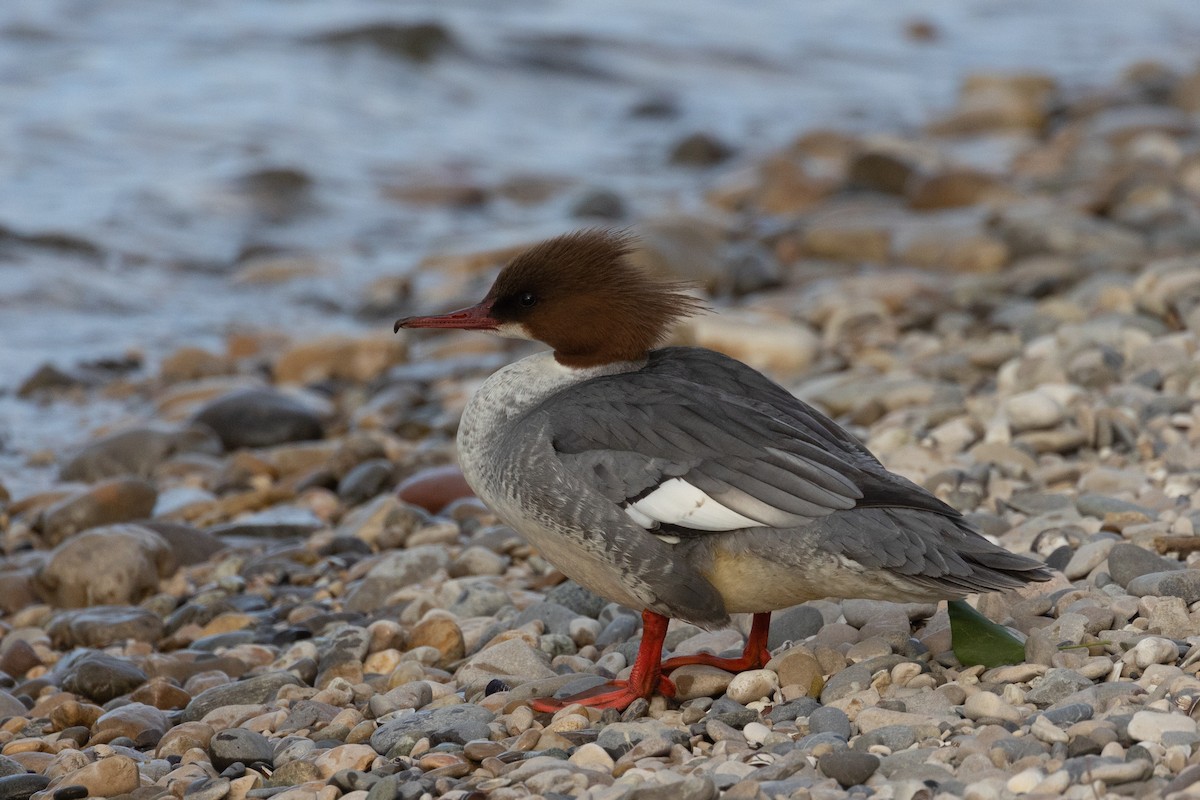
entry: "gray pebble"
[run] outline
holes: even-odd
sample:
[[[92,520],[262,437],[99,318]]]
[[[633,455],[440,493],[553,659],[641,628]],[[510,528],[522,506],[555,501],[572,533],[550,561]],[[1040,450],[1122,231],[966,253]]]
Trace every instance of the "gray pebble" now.
[[[245,537],[280,540],[304,538],[326,527],[326,523],[310,510],[298,506],[280,505],[240,517],[234,521],[212,526],[207,529],[208,534],[219,537]]]
[[[161,519],[142,520],[138,524],[155,532],[167,543],[177,563],[182,566],[188,566],[205,562],[219,551],[227,547],[226,543],[203,530],[181,523]]]
[[[387,755],[404,735],[428,736],[433,744],[448,742],[463,744],[473,739],[489,739],[491,732],[488,725],[495,717],[494,713],[475,704],[462,704],[404,715],[382,726],[373,733],[370,740],[371,746],[382,755]]]
[[[827,753],[818,760],[818,767],[822,773],[838,782],[843,788],[847,788],[865,783],[878,769],[880,762],[879,758],[870,754],[849,751]]]
[[[1032,682],[1030,691],[1026,693],[1026,700],[1040,706],[1046,706],[1051,705],[1080,690],[1088,688],[1093,685],[1092,681],[1073,670],[1057,668],[1052,668],[1043,675]]]
[[[242,728],[233,728],[217,732],[210,741],[209,751],[213,765],[217,770],[223,770],[234,763],[239,762],[245,765],[260,763],[272,768],[274,764],[274,747],[266,737],[257,732]]]
[[[618,220],[625,216],[626,212],[625,204],[620,195],[613,191],[606,189],[590,189],[577,199],[572,206],[571,215],[577,218],[596,218],[608,220]]]
[[[1081,515],[1094,517],[1102,519],[1109,513],[1116,513],[1135,512],[1145,514],[1152,519],[1155,515],[1150,509],[1132,502],[1096,493],[1083,493],[1075,501],[1076,508]]]
[[[300,680],[289,672],[270,672],[240,681],[211,687],[193,698],[184,710],[182,716],[184,722],[198,721],[215,709],[230,705],[265,703],[274,698],[279,689],[287,685],[300,685]]]
[[[687,731],[679,730],[654,719],[643,719],[638,721],[613,723],[603,726],[595,742],[615,758],[619,757],[641,741],[653,738],[664,738],[674,743],[686,745],[690,742],[690,736]]]
[[[1132,543],[1122,542],[1114,546],[1108,556],[1108,572],[1115,582],[1125,589],[1133,579],[1150,574],[1184,569],[1183,565],[1176,561],[1165,559],[1145,548]]]
[[[50,779],[44,775],[32,773],[7,775],[0,778],[0,800],[28,800],[32,795],[45,789],[50,784]]]
[[[714,701],[706,716],[709,719],[717,719],[731,726],[739,729],[750,723],[760,720],[758,712],[748,708],[742,704],[726,696],[723,696]]]
[[[1048,720],[1056,725],[1064,726],[1091,719],[1095,713],[1092,706],[1086,703],[1072,703],[1048,710],[1042,713]]]
[[[382,458],[374,458],[359,463],[347,473],[338,484],[337,495],[348,505],[358,505],[386,491],[395,483],[395,467],[390,460]]]
[[[391,552],[383,556],[350,591],[346,600],[347,610],[364,612],[378,609],[393,592],[428,577],[449,564],[449,556],[445,547],[433,545],[424,545]]]
[[[864,752],[874,745],[883,745],[894,752],[908,748],[917,741],[917,733],[911,725],[886,725],[859,736],[854,740],[853,749]]]
[[[767,716],[771,721],[776,723],[793,720],[799,717],[810,717],[813,713],[821,708],[820,704],[813,698],[804,697],[774,706]]]
[[[572,610],[578,615],[596,619],[609,602],[573,581],[569,580],[550,589],[546,594],[546,600],[560,605]]]
[[[1129,593],[1135,596],[1173,596],[1182,598],[1185,603],[1190,605],[1200,599],[1200,570],[1184,569],[1150,573],[1131,579],[1126,588]]]
[[[640,624],[640,620],[632,614],[618,614],[606,626],[597,637],[596,646],[600,648],[613,644],[627,642],[636,634]],[[629,659],[631,664],[633,659]]]
[[[784,643],[802,641],[817,633],[825,623],[819,610],[806,605],[798,605],[773,615],[768,638],[768,647],[773,650],[781,647]]]
[[[837,734],[828,732],[805,735],[797,740],[794,745],[797,750],[808,751],[820,745],[829,745],[836,751],[848,750],[849,746],[844,738]]]
[[[481,581],[465,582],[461,595],[453,603],[449,605],[448,610],[456,616],[462,618],[493,616],[502,609],[510,605],[511,601],[507,593],[502,589],[489,582]]]
[[[338,713],[339,709],[326,703],[318,703],[308,700],[300,700],[293,703],[289,708],[287,716],[276,728],[276,733],[295,733],[302,730],[317,730],[325,727],[333,718]]]
[[[852,733],[851,723],[845,712],[835,707],[820,707],[809,713],[809,731],[814,734],[823,733],[830,733],[848,741]]]
[[[848,667],[833,675],[826,684],[821,694],[821,703],[827,704],[841,699],[855,692],[868,688],[872,677],[878,670],[889,669],[909,659],[897,655],[887,655],[871,659]]]
[[[1047,754],[1047,746],[1032,736],[1017,738],[1011,736],[997,740],[992,747],[1000,749],[1005,755],[1009,764],[1030,756],[1043,757]]]
[[[575,611],[553,602],[541,602],[528,606],[519,614],[514,622],[514,627],[522,626],[534,620],[539,620],[543,622],[546,632],[552,634],[569,635],[570,623],[579,616]]]
[[[1191,786],[1200,780],[1200,765],[1195,764],[1185,768],[1176,775],[1162,790],[1164,796],[1171,795],[1184,790]]]
[[[1153,761],[1140,759],[1126,760],[1113,757],[1090,756],[1069,758],[1063,765],[1071,777],[1073,783],[1099,780],[1111,785],[1117,785],[1143,779],[1153,771]]]

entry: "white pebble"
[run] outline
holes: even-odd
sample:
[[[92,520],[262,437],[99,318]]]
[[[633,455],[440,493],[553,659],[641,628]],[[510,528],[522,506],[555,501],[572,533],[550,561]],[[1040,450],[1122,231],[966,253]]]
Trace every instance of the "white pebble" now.
[[[601,771],[609,774],[613,770],[615,763],[611,756],[601,747],[592,741],[578,747],[568,760],[572,764],[583,769]]]
[[[759,669],[740,673],[733,678],[727,689],[727,694],[731,699],[744,704],[769,697],[779,689],[778,674],[771,670]]]
[[[1197,721],[1180,713],[1162,713],[1153,711],[1143,710],[1135,713],[1128,725],[1129,736],[1133,739],[1140,742],[1161,743],[1164,734],[1170,732],[1179,732],[1193,734],[1197,732]]]
[[[1007,703],[997,695],[984,691],[980,691],[966,699],[963,708],[963,712],[966,717],[973,720],[988,719],[995,719],[1012,722],[1020,722],[1024,715],[1020,710]]]
[[[1033,390],[1014,395],[1008,398],[1003,406],[1011,429],[1015,432],[1037,429],[1050,428],[1058,424],[1064,419],[1066,411],[1062,404],[1047,392],[1039,390]]]
[[[1037,739],[1048,744],[1061,743],[1066,743],[1070,740],[1068,734],[1062,729],[1048,720],[1045,716],[1038,715],[1031,726],[1031,732]]]
[[[1056,796],[1060,795],[1070,787],[1071,783],[1070,773],[1066,770],[1058,770],[1050,775],[1033,789],[1035,794],[1049,796]]]
[[[1019,773],[1008,780],[1006,787],[1009,791],[1015,794],[1027,794],[1033,791],[1046,777],[1042,771],[1036,768],[1028,768]]]
[[[742,732],[747,741],[752,744],[758,745],[762,745],[771,731],[766,725],[758,722],[750,722],[743,728]]]
[[[1175,663],[1179,654],[1178,648],[1172,641],[1159,637],[1150,636],[1142,639],[1121,659],[1127,663],[1131,661],[1139,668],[1144,669],[1155,664]]]

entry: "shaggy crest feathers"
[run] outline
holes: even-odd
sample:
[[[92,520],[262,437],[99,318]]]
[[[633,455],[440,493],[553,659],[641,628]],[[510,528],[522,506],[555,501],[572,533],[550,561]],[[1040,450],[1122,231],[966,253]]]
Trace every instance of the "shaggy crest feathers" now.
[[[530,336],[553,347],[558,361],[573,368],[640,359],[666,336],[673,322],[706,309],[703,302],[685,293],[687,284],[657,280],[637,268],[628,260],[635,243],[628,234],[600,229],[591,229],[552,238],[515,257],[501,272],[485,300],[496,321],[522,326]]]

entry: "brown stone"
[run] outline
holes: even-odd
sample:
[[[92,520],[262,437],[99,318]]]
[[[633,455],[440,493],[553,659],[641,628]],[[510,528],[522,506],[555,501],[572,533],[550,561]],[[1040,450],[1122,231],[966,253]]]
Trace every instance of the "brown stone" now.
[[[175,726],[165,733],[159,742],[155,752],[156,756],[160,758],[165,758],[172,755],[182,755],[189,750],[196,748],[207,751],[211,740],[216,732],[212,726],[202,721],[184,722]]]
[[[11,638],[0,652],[0,670],[15,678],[22,678],[29,669],[41,665],[42,661],[32,646],[25,639]],[[4,589],[4,584],[0,582],[0,590]]]
[[[940,270],[972,274],[990,274],[1002,270],[1009,260],[1010,254],[1008,246],[998,238],[982,233],[971,234],[951,233],[943,231],[932,231],[927,234],[917,235],[908,241],[899,254],[899,260],[906,264],[925,269]]]
[[[968,76],[961,89],[957,107],[948,115],[930,125],[930,132],[940,135],[971,135],[996,131],[1040,131],[1045,125],[1050,104],[1058,88],[1052,77],[1027,72],[1026,74],[979,74]]]
[[[852,188],[864,189],[902,196],[916,173],[916,168],[911,162],[897,154],[879,150],[871,150],[859,154],[851,161],[848,172],[848,180]]]
[[[57,545],[79,532],[87,529],[145,518],[152,514],[157,498],[157,491],[153,485],[145,481],[131,478],[118,478],[101,482],[79,494],[68,497],[46,510],[41,520],[42,535],[51,546]]]
[[[160,365],[159,374],[163,380],[173,383],[196,380],[213,376],[227,374],[231,367],[227,360],[206,350],[196,347],[186,346],[178,349],[163,359]]]
[[[914,180],[906,192],[911,208],[922,211],[940,210],[974,205],[998,198],[1013,195],[1012,191],[997,177],[983,172],[967,169],[956,169]]]
[[[426,646],[435,647],[442,655],[437,666],[444,667],[463,658],[465,654],[465,646],[462,631],[453,620],[445,617],[431,617],[418,624],[411,633],[409,644],[411,648]]]
[[[140,778],[136,762],[128,756],[113,755],[99,760],[67,774],[58,781],[57,786],[71,786],[78,785],[86,787],[90,796],[97,797],[112,797],[132,792],[140,786]]]
[[[164,710],[183,709],[191,699],[192,695],[166,679],[160,677],[150,679],[130,695],[130,701],[146,704]]]
[[[1174,86],[1171,98],[1172,103],[1183,110],[1192,113],[1200,112],[1200,70],[1183,77]]]
[[[166,543],[158,534],[136,525],[124,524],[90,529],[64,542],[53,551],[36,578],[38,591],[52,604],[64,608],[78,608],[96,605],[121,605],[141,600],[158,589],[159,579],[175,572],[175,562]]]
[[[779,681],[782,686],[797,685],[803,688],[808,696],[819,696],[823,683],[823,672],[816,658],[804,649],[794,648],[774,657],[769,666],[779,675]]]
[[[440,182],[433,180],[422,181],[418,180],[400,185],[393,185],[385,188],[384,193],[388,198],[402,203],[426,207],[473,208],[485,205],[488,200],[488,189],[478,184],[452,181]]]
[[[833,224],[810,227],[803,236],[803,247],[808,254],[815,257],[854,263],[882,263],[887,262],[891,244],[891,233],[887,229],[861,226],[846,226]]]
[[[404,362],[408,354],[404,339],[392,336],[373,336],[356,339],[342,336],[332,336],[295,345],[283,353],[274,365],[275,379],[282,384],[309,384],[331,379],[365,382],[379,376],[390,367]]]
[[[830,180],[815,178],[809,175],[802,164],[784,157],[777,157],[766,160],[760,168],[759,187],[753,196],[753,202],[761,210],[770,214],[798,214],[813,208],[836,189],[836,184]]]
[[[54,730],[60,731],[72,727],[79,726],[91,728],[104,713],[103,708],[93,704],[72,700],[68,700],[56,706],[49,712],[49,718]]]
[[[238,270],[231,277],[231,283],[235,285],[275,285],[289,282],[299,278],[316,276],[326,271],[327,266],[313,257],[301,254],[271,254],[251,257],[240,264]]]

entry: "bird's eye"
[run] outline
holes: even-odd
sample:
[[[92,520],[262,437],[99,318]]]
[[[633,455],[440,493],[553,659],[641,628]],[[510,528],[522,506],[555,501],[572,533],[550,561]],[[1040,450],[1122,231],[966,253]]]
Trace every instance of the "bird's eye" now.
[[[523,308],[532,308],[537,302],[537,296],[532,292],[524,292],[518,296],[518,303]]]

